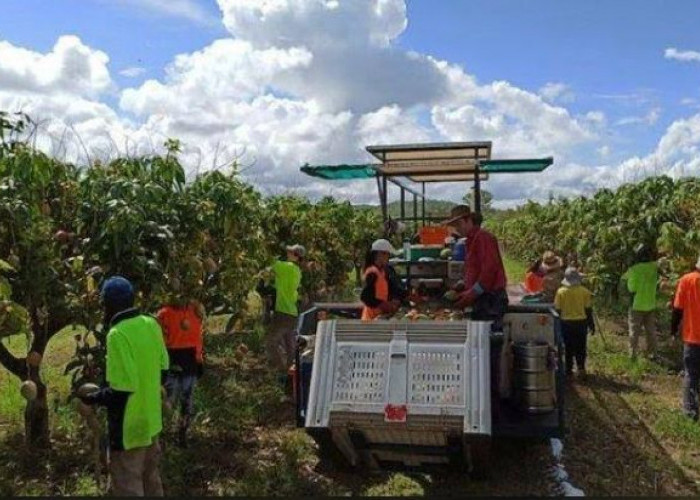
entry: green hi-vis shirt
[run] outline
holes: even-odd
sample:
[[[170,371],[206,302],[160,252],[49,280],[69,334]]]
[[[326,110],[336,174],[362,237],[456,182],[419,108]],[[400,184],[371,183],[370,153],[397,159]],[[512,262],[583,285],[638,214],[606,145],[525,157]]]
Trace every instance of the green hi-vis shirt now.
[[[161,329],[155,318],[143,315],[119,321],[109,332],[107,338],[107,353],[106,378],[112,389],[131,393],[127,401],[123,421],[123,445],[125,450],[152,445],[153,438],[162,431],[161,371],[169,369],[169,360]]]
[[[296,263],[287,261],[276,261],[272,268],[275,275],[276,302],[275,307],[275,311],[287,314],[294,316],[298,316],[297,304],[298,298],[298,291],[302,277],[301,270]]]
[[[629,268],[623,276],[627,281],[627,287],[629,292],[634,294],[634,298],[632,306],[632,310],[642,312],[653,311],[656,307],[656,293],[658,272],[656,261],[639,263]]]

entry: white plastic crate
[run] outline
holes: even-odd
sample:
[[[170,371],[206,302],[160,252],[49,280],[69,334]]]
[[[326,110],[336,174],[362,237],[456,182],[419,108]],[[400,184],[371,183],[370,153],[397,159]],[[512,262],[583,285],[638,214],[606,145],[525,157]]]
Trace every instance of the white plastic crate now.
[[[320,322],[317,330],[316,347],[305,427],[330,428],[333,415],[356,428],[362,428],[362,422],[377,422],[377,416],[388,426],[384,431],[373,429],[388,435],[390,429],[409,431],[410,423],[419,419],[421,428],[427,431],[432,425],[438,433],[450,421],[452,426],[458,416],[463,434],[491,435],[489,334],[490,323],[465,321],[392,321],[330,320]],[[393,407],[405,413],[404,418],[389,415]],[[358,415],[357,423],[349,422],[349,415]]]

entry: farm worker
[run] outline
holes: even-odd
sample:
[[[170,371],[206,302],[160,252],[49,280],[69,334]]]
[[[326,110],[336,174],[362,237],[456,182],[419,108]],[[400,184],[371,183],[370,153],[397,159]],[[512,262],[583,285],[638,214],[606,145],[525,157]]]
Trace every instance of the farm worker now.
[[[554,300],[554,305],[561,319],[561,327],[565,345],[565,364],[567,376],[571,376],[573,372],[574,359],[577,367],[577,373],[584,377],[586,376],[585,365],[587,354],[587,335],[589,331],[593,336],[595,329],[592,307],[592,293],[582,285],[582,276],[574,267],[570,267],[565,270],[562,285],[558,290]]]
[[[679,328],[682,332],[682,339],[684,344],[683,357],[685,372],[683,384],[683,409],[685,414],[694,420],[698,420],[699,413],[698,400],[698,394],[700,379],[700,259],[698,259],[695,270],[682,276],[678,283],[673,303],[673,307],[671,331],[672,337],[676,338]]]
[[[581,267],[578,260],[578,256],[577,253],[572,251],[573,252],[570,252],[566,255],[565,264],[567,268],[572,267],[581,272]]]
[[[163,490],[159,471],[160,453],[159,436],[162,429],[162,419],[161,380],[169,366],[168,354],[165,347],[162,330],[154,317],[141,313],[134,305],[134,288],[128,280],[120,276],[113,276],[106,280],[100,290],[105,312],[105,327],[109,328],[106,339],[106,387],[80,398],[87,404],[107,406],[110,455],[110,471],[113,494],[117,496],[163,496]]]
[[[500,396],[501,377],[501,361],[503,350],[503,319],[508,307],[508,297],[506,291],[506,275],[496,237],[489,232],[481,228],[482,218],[481,214],[472,212],[467,205],[456,205],[451,211],[451,218],[445,224],[454,227],[462,236],[467,237],[464,286],[464,291],[459,294],[454,307],[462,309],[472,304],[471,319],[477,321],[492,321],[491,330],[494,334],[491,346],[491,408],[493,422],[499,422],[501,413]]]
[[[633,296],[628,314],[629,334],[629,351],[632,358],[636,358],[640,334],[644,331],[646,336],[646,343],[647,355],[652,358],[656,356],[657,343],[656,338],[657,334],[656,321],[656,296],[658,272],[657,265],[650,248],[641,245],[636,248],[636,263],[627,270],[623,276],[627,283],[627,289]]]
[[[543,279],[544,277],[542,269],[542,259],[536,259],[528,269],[525,276],[523,287],[528,294],[536,294],[542,292],[543,288]]]
[[[170,304],[166,305],[158,311],[157,317],[164,333],[164,338],[170,361],[170,366],[165,379],[165,386],[169,405],[174,408],[179,404],[180,410],[180,416],[178,432],[178,439],[180,446],[186,447],[186,436],[193,414],[193,393],[197,380],[203,373],[204,358],[203,351],[203,332],[204,309],[200,302],[179,299]]]
[[[267,354],[269,359],[277,370],[285,374],[292,363],[294,358],[294,333],[298,316],[297,304],[299,297],[299,288],[301,284],[302,274],[299,262],[306,256],[306,250],[302,245],[296,244],[286,247],[287,260],[276,260],[271,269],[274,276],[275,300],[275,306],[266,341]]]
[[[563,264],[561,258],[551,251],[548,251],[543,254],[542,261],[542,269],[544,274],[542,295],[542,301],[546,303],[552,303],[558,290],[560,287],[564,278],[564,273],[562,269]]]
[[[506,289],[506,275],[496,237],[489,232],[481,228],[482,218],[480,214],[471,212],[467,205],[458,205],[451,210],[451,218],[444,223],[452,226],[463,236],[467,238],[467,257],[465,267],[464,291],[460,293],[455,304],[455,308],[464,308],[473,305],[472,319],[478,321],[493,321],[492,331],[497,332],[502,331],[502,319],[507,310],[508,300]]]
[[[389,264],[389,257],[397,252],[386,238],[375,240],[366,256],[363,274],[364,284],[361,294],[361,299],[364,304],[362,315],[362,320],[372,320],[384,314],[394,314],[400,306],[401,302],[406,299],[407,293],[397,276],[395,270]]]

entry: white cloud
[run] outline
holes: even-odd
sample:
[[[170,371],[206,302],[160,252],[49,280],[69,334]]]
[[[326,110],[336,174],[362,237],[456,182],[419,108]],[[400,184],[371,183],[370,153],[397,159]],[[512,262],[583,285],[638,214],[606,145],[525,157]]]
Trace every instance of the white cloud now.
[[[235,37],[249,41],[256,46],[269,47],[286,47],[303,45],[313,50],[328,46],[341,48],[350,45],[386,47],[405,30],[407,24],[405,0],[374,0],[343,2],[323,0],[277,0],[269,1],[249,0],[217,0],[222,11],[224,24]]]
[[[638,124],[653,125],[657,122],[659,118],[661,113],[661,109],[657,107],[652,109],[644,116],[635,116],[625,117],[620,119],[615,122],[615,125],[622,126]]]
[[[604,124],[606,121],[606,117],[604,112],[600,111],[591,111],[586,113],[585,118],[587,121],[598,124]]]
[[[105,53],[86,46],[76,36],[61,36],[49,53],[43,54],[17,47],[5,41],[0,41],[0,92],[21,95],[37,94],[48,95],[63,94],[96,97],[109,89],[112,83],[107,66],[109,59]]]
[[[433,122],[438,131],[448,140],[494,140],[494,154],[500,157],[520,157],[528,155],[545,156],[595,138],[595,134],[584,125],[580,123],[563,108],[551,105],[543,101],[541,97],[513,86],[507,82],[501,81],[473,89],[471,94],[464,95],[460,98],[455,97],[446,102],[433,108]],[[472,85],[472,80],[467,77],[464,86]]]
[[[374,144],[391,144],[429,142],[433,139],[430,131],[419,125],[415,118],[396,105],[391,105],[361,116],[357,124],[358,143],[367,145]]]
[[[347,109],[364,114],[392,103],[405,108],[431,102],[447,92],[446,83],[438,68],[423,55],[402,51],[391,46],[391,42],[404,31],[407,24],[406,7],[403,0],[372,0],[357,2],[330,2],[326,0],[277,0],[273,2],[261,2],[254,0],[219,0],[225,25],[236,38],[245,40],[257,49],[304,47],[313,54],[313,62],[302,71],[291,72],[275,83],[300,99],[313,99],[326,109],[336,111]]]
[[[693,98],[685,98],[681,99],[680,104],[686,106],[695,108],[699,106],[700,106],[700,101],[697,100],[699,99]]]
[[[313,57],[306,49],[293,47],[288,49],[271,48],[259,50],[253,48],[249,42],[231,39],[220,39],[198,52],[177,56],[172,64],[167,67],[165,81],[148,80],[139,87],[126,89],[122,93],[120,105],[123,109],[144,117],[150,114],[188,114],[199,112],[206,116],[219,113],[221,108],[265,94],[273,80],[288,71],[307,68]],[[225,117],[220,126],[226,127]]]
[[[549,82],[539,90],[538,94],[548,101],[553,102],[557,102],[567,103],[575,101],[575,95],[568,85],[560,83]]]
[[[124,69],[119,72],[120,75],[129,78],[136,78],[142,75],[146,72],[146,69],[142,67],[129,67]]]
[[[602,100],[629,107],[635,107],[644,106],[655,100],[657,92],[656,90],[647,88],[641,88],[630,92],[622,93],[596,93],[592,94],[593,98]]]
[[[700,52],[691,50],[681,51],[675,48],[667,48],[664,53],[664,58],[685,62],[700,62]]]
[[[106,2],[122,4],[135,8],[170,17],[182,18],[195,23],[205,25],[214,25],[219,21],[214,17],[204,8],[198,0],[100,0]]]
[[[61,38],[52,51],[44,55],[0,42],[0,109],[25,108],[38,118],[49,118],[45,148],[80,157],[83,143],[90,155],[150,151],[169,136],[183,140],[185,163],[190,171],[221,165],[239,157],[245,177],[270,193],[290,189],[316,197],[330,192],[360,202],[376,202],[376,186],[367,182],[322,183],[299,173],[303,163],[344,163],[372,161],[363,148],[371,143],[465,140],[493,140],[495,157],[554,156],[556,164],[545,175],[495,176],[485,186],[506,204],[528,197],[545,198],[549,193],[576,194],[619,180],[618,172],[629,172],[631,167],[611,165],[587,166],[570,160],[581,146],[603,160],[610,151],[599,143],[608,121],[603,111],[593,110],[574,116],[563,106],[570,91],[564,84],[550,83],[534,94],[505,81],[481,82],[459,65],[400,49],[394,42],[408,25],[404,0],[368,0],[364,2],[342,2],[330,0],[219,0],[224,24],[233,37],[217,40],[200,50],[176,56],[161,79],[151,79],[118,92],[119,109],[110,108],[102,99],[113,87],[106,54],[86,46],[75,37]],[[678,126],[665,142],[679,141],[692,147],[692,126]],[[436,191],[436,196],[460,199],[465,185],[453,185]],[[67,152],[66,130],[81,136]],[[653,110],[643,119],[655,123],[659,110]],[[139,68],[125,68],[121,74],[138,76]],[[166,1],[149,0],[149,8],[166,5]],[[173,2],[170,8],[177,9],[195,2]],[[641,90],[634,98],[649,97]]]

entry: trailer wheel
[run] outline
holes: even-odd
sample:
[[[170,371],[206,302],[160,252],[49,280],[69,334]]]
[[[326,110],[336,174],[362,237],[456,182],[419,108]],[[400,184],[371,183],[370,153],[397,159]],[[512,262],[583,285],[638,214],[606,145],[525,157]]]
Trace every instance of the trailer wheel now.
[[[468,444],[469,448],[469,473],[472,478],[479,481],[487,480],[491,477],[492,469],[492,442],[490,438],[472,441]]]

